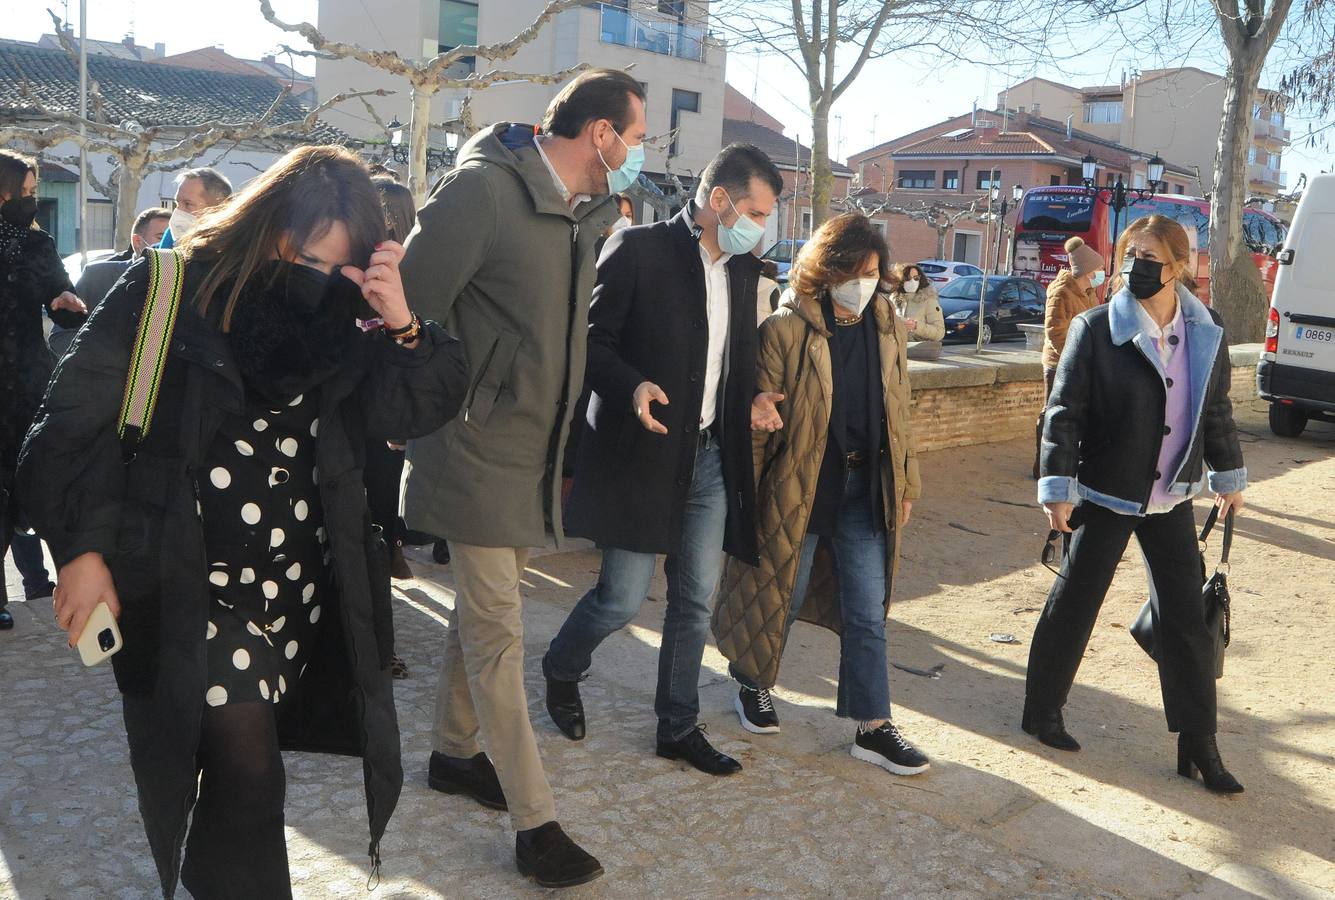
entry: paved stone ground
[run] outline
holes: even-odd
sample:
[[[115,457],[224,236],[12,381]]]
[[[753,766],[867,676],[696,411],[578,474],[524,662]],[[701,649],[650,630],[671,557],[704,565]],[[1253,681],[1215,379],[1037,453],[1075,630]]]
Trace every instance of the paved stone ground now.
[[[702,680],[703,715],[720,747],[744,761],[743,775],[718,781],[653,756],[652,692],[663,597],[661,578],[636,623],[602,647],[584,691],[591,732],[582,744],[561,738],[543,710],[538,659],[571,606],[596,575],[597,555],[586,550],[538,556],[528,572],[526,618],[530,707],[564,824],[604,862],[606,878],[564,894],[573,898],[630,897],[1335,897],[1331,670],[1332,611],[1307,612],[1262,646],[1261,609],[1247,615],[1221,689],[1221,744],[1249,793],[1220,799],[1172,775],[1172,746],[1158,709],[1157,682],[1120,627],[1142,587],[1127,585],[1110,598],[1069,708],[1068,721],[1087,749],[1074,757],[1045,749],[1017,730],[1027,639],[1050,578],[1033,563],[1043,527],[1032,508],[1027,446],[1017,443],[933,453],[924,461],[929,492],[908,540],[891,633],[892,659],[918,669],[946,663],[939,681],[891,670],[897,721],[933,758],[933,771],[916,779],[897,779],[847,756],[850,728],[832,715],[838,643],[809,625],[797,629],[777,694],[784,730],[779,736],[750,736],[736,724],[724,660],[710,647]],[[47,602],[13,604],[19,627],[0,637],[0,692],[6,723],[0,737],[0,898],[153,897],[156,880],[139,823],[113,680],[109,669],[84,670],[58,638]],[[407,784],[385,843],[381,898],[492,898],[537,895],[514,871],[507,818],[424,786],[442,631],[453,617],[450,573],[416,558],[419,579],[398,586],[397,632],[412,677],[396,684]],[[1270,481],[1253,490],[1256,506],[1286,509],[1293,534],[1275,535],[1262,510],[1237,547],[1234,584],[1263,590],[1276,622],[1331,596],[1335,428],[1320,426],[1298,442],[1269,439],[1253,409],[1247,422],[1249,463]],[[297,898],[366,897],[364,802],[358,761],[291,753],[288,764],[288,837]],[[1296,559],[1322,564],[1292,589],[1277,574]],[[1021,646],[991,644],[988,632],[1013,631]],[[1304,464],[1304,481],[1285,481],[1290,461]]]

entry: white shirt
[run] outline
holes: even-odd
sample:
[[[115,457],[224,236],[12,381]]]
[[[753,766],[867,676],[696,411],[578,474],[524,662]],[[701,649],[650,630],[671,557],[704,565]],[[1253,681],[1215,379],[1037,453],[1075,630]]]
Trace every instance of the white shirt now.
[[[544,150],[539,135],[534,135],[534,144],[553,179],[554,183],[562,197],[572,210],[581,203],[591,200],[591,196],[587,194],[572,194],[561,179]]]
[[[719,394],[724,369],[730,314],[730,289],[726,265],[732,254],[723,253],[717,261],[713,261],[704,245],[700,244],[699,248],[704,268],[705,278],[708,343],[704,389],[700,418],[700,429],[708,428],[716,419]]]
[[[1168,340],[1172,336],[1182,334],[1184,325],[1181,304],[1177,303],[1174,317],[1169,323],[1161,328],[1141,303],[1136,302],[1137,317],[1143,333],[1154,342],[1162,365],[1166,370],[1174,354],[1181,345],[1181,341],[1175,343]]]

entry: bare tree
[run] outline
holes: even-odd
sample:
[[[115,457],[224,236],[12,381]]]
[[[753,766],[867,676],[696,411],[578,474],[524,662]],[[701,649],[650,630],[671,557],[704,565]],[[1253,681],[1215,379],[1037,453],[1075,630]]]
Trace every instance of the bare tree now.
[[[812,128],[812,212],[814,229],[829,217],[834,178],[830,158],[829,124],[833,106],[863,72],[868,62],[898,54],[937,66],[945,59],[981,63],[979,49],[1002,47],[1009,61],[1025,57],[1053,59],[1051,49],[1069,17],[1061,13],[1070,6],[1037,0],[714,0],[714,15],[735,49],[748,45],[785,59],[798,69],[806,81]],[[1084,14],[1105,4],[1102,0],[1081,0]],[[840,59],[853,61],[841,70],[838,64]]]
[[[950,232],[960,221],[987,222],[989,214],[980,208],[981,198],[966,203],[940,199],[923,199],[910,203],[898,203],[894,194],[865,191],[832,201],[832,206],[843,211],[859,211],[871,218],[881,215],[896,215],[924,223],[933,228],[937,240],[936,259],[946,259],[946,243]]]
[[[35,111],[36,126],[0,127],[0,144],[24,141],[40,151],[65,142],[85,147],[89,152],[106,154],[115,164],[109,181],[93,185],[115,203],[115,247],[128,243],[142,185],[148,174],[182,168],[219,144],[262,143],[310,133],[318,126],[321,112],[354,97],[387,94],[382,91],[340,94],[312,109],[301,119],[276,123],[272,120],[288,95],[285,87],[264,114],[252,122],[230,123],[211,121],[190,127],[188,136],[178,138],[181,127],[162,125],[144,128],[130,121],[114,125],[66,111],[50,109],[29,94],[28,99]]]
[[[312,50],[284,49],[296,55],[327,59],[351,59],[406,79],[410,83],[411,113],[409,128],[409,186],[418,205],[425,202],[428,183],[428,148],[431,99],[441,90],[454,89],[475,91],[506,82],[522,81],[539,84],[556,84],[589,67],[587,62],[555,73],[523,73],[494,69],[484,72],[473,72],[462,78],[449,74],[452,67],[470,57],[495,63],[509,60],[524,46],[535,40],[544,26],[560,12],[583,5],[586,0],[550,0],[534,21],[510,40],[495,44],[459,46],[429,59],[420,60],[407,58],[395,51],[366,49],[359,45],[331,40],[309,22],[287,23],[277,17],[269,0],[260,0],[261,11],[267,21],[284,31],[300,35],[312,46]]]
[[[1230,340],[1242,342],[1256,341],[1264,337],[1265,297],[1261,277],[1243,238],[1243,209],[1247,194],[1247,152],[1251,142],[1251,114],[1265,60],[1284,26],[1293,0],[1211,0],[1228,59],[1227,88],[1219,135],[1209,229],[1211,304],[1222,315]]]

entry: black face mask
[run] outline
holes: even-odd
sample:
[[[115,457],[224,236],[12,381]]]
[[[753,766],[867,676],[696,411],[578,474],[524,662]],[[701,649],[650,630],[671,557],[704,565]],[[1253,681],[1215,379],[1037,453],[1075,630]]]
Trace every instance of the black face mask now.
[[[1158,261],[1142,258],[1137,258],[1122,267],[1122,274],[1126,277],[1131,294],[1138,300],[1144,300],[1153,296],[1163,289],[1162,275],[1163,263]]]
[[[286,291],[288,299],[303,313],[308,315],[314,313],[320,306],[326,292],[330,285],[331,276],[321,270],[301,264],[291,264],[287,267],[286,280]],[[279,283],[283,281],[283,276],[279,275]]]
[[[14,197],[0,204],[0,216],[5,222],[20,228],[30,228],[36,216],[38,208],[38,202],[35,196],[27,197]]]

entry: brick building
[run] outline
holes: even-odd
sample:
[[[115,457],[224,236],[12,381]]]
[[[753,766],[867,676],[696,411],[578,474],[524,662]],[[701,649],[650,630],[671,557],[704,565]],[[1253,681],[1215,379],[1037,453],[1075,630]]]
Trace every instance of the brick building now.
[[[989,268],[1005,239],[989,233],[984,219],[990,187],[999,186],[1002,198],[1009,198],[1014,185],[1026,187],[1082,183],[1081,162],[1088,154],[1098,161],[1096,181],[1111,186],[1119,177],[1130,187],[1146,187],[1149,161],[1155,151],[1136,150],[1076,129],[1065,123],[1026,113],[1002,113],[982,110],[943,121],[850,156],[849,161],[861,190],[860,205],[866,209],[887,208],[873,217],[884,221],[893,255],[900,260],[946,257]],[[1199,193],[1199,185],[1193,171],[1170,161],[1166,163],[1164,177],[1172,194]],[[1007,228],[1014,226],[1013,207],[1006,217]],[[921,217],[931,218],[939,228]]]

